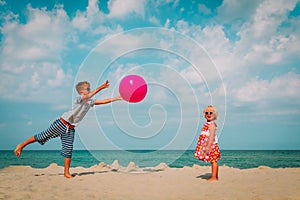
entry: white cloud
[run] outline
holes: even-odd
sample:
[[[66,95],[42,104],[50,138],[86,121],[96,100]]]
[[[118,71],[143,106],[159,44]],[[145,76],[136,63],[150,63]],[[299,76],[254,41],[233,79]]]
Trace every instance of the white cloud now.
[[[203,83],[203,80],[200,74],[197,73],[192,66],[189,67],[184,69],[180,72],[181,76],[182,76],[186,79],[192,84],[196,84]]]
[[[283,61],[286,56],[289,55],[296,53],[293,49],[295,49],[295,44],[300,45],[300,39],[293,35],[288,36],[282,35],[278,35],[270,38],[269,42],[267,43],[253,44],[252,46],[252,50],[251,50],[245,55],[245,59],[249,62],[255,63],[260,62],[268,64],[275,64]]]
[[[96,15],[99,13],[98,0],[89,0],[89,2],[86,11],[87,9],[87,16],[91,16]]]
[[[131,32],[123,32],[119,34],[109,34],[101,41],[105,41],[106,42],[102,43],[98,46],[97,45],[96,51],[102,54],[108,55],[112,57],[113,57],[117,56],[118,57],[125,53],[129,50],[132,51],[136,49],[144,47],[151,46],[153,42],[153,38],[149,34],[141,32],[141,34],[131,34]]]
[[[170,28],[170,26],[171,20],[168,18],[165,23],[164,26],[166,28]]]
[[[295,55],[299,55],[299,50],[300,43],[299,36],[295,33],[300,32],[300,28],[298,28],[296,20],[292,21],[293,25],[292,24],[293,30],[289,27],[281,26],[281,24],[287,20],[288,12],[292,10],[295,7],[296,1],[290,1],[286,4],[285,1],[278,1],[273,4],[272,1],[263,1],[265,2],[256,1],[251,9],[256,12],[249,12],[247,16],[250,20],[243,23],[238,34],[240,36],[240,40],[236,42],[230,40],[223,30],[227,29],[222,25],[210,25],[203,27],[197,25],[189,24],[183,21],[178,21],[176,28],[180,31],[192,37],[206,49],[220,70],[225,79],[233,74],[242,74],[246,72],[245,69],[253,65],[272,64],[277,64],[283,61],[283,59],[294,54]],[[243,2],[231,0],[232,1],[224,1],[222,6],[218,9],[232,8],[233,12],[236,10],[244,11],[243,7],[247,7],[247,3]],[[238,14],[234,14],[234,16],[238,16]]]
[[[71,94],[72,90],[72,75],[64,73],[62,69],[58,65],[53,63],[39,62],[39,63],[26,70],[21,74],[16,75],[16,74],[5,73],[5,72],[1,74],[0,85],[1,85],[0,90],[2,94],[2,98],[12,100],[17,100],[39,102],[52,103],[56,100],[61,99],[63,100],[68,99],[69,96],[63,94]],[[64,89],[67,91],[64,91],[63,87],[67,87]]]
[[[51,86],[58,86],[62,85],[63,82],[65,78],[65,74],[62,69],[58,69],[56,72],[56,74],[55,79],[49,79],[48,81],[48,85]]]
[[[153,24],[159,26],[161,26],[160,22],[158,18],[154,16],[153,16],[149,18],[149,21]]]
[[[34,88],[38,87],[38,86],[40,83],[40,78],[38,73],[36,72],[35,71],[31,78],[32,87]]]
[[[300,31],[298,17],[288,19],[289,12],[294,9],[297,1],[276,1],[276,4],[271,1],[259,1],[251,2],[251,8],[246,8],[248,3],[234,0],[225,0],[219,10],[220,14],[218,18],[227,15],[221,21],[230,23],[233,30],[229,30],[225,25],[212,23],[202,27],[199,25],[181,20],[177,22],[175,29],[194,39],[205,48],[220,71],[220,75],[224,82],[217,86],[208,93],[200,87],[199,91],[203,94],[208,95],[215,95],[214,101],[226,95],[229,100],[228,104],[235,106],[252,106],[253,112],[259,112],[263,104],[269,110],[279,109],[277,113],[284,113],[284,110],[292,111],[294,105],[298,105],[300,86],[300,78],[298,72],[291,69],[296,64],[299,59],[299,50],[300,42],[299,35]],[[263,69],[265,73],[275,73],[283,75],[274,76],[271,80],[266,78],[262,79],[256,77]],[[181,71],[188,79],[197,83],[195,78],[189,69]],[[239,37],[237,40],[231,40],[230,34],[235,34],[236,30]],[[225,4],[227,4],[228,8],[224,8]],[[282,25],[288,21],[288,25]],[[203,72],[204,77],[208,74]],[[275,107],[281,105],[280,109]],[[222,88],[226,86],[226,91]]]
[[[128,15],[133,13],[138,15],[144,17],[144,6],[145,2],[142,0],[138,0],[134,1],[130,0],[110,0],[108,3],[108,7],[110,11],[108,16],[112,18],[116,18],[121,19],[124,17],[128,16]]]
[[[274,77],[271,81],[265,80],[261,80],[257,77],[247,82],[238,89],[233,91],[233,94],[238,101],[243,102],[258,102],[262,103],[266,101],[274,101],[284,103],[290,101],[294,103],[300,99],[300,75],[293,72],[288,73],[278,77]]]
[[[12,60],[21,60],[23,64],[25,61],[48,60],[52,60],[56,61],[60,60],[60,54],[63,49],[67,41],[68,24],[67,17],[65,12],[59,8],[51,12],[47,12],[43,10],[35,9],[28,7],[29,16],[28,23],[24,24],[17,21],[6,22],[2,28],[3,36],[3,49],[2,54],[3,56],[2,61],[8,62]]]
[[[227,37],[223,30],[224,28],[223,26],[219,25],[202,27],[198,25],[189,24],[185,21],[182,20],[177,22],[176,29],[186,35],[191,37],[191,39],[195,40],[208,54],[220,72],[222,76],[226,76],[225,77],[233,72],[242,65],[243,60],[238,57],[239,53],[234,53],[234,45]],[[205,65],[201,59],[202,58],[198,58],[198,62],[196,63],[201,63],[201,65]],[[197,61],[198,52],[194,52],[195,58]],[[193,55],[193,51],[191,55]],[[219,74],[215,74],[216,76]]]
[[[211,14],[211,10],[203,4],[198,4],[198,8],[199,12],[206,14],[206,15]]]
[[[241,39],[237,44],[237,49],[245,53],[247,59],[250,53],[250,58],[253,58],[253,54],[258,56],[261,55],[264,57],[272,57],[273,52],[279,50],[273,45],[277,44],[282,47],[284,40],[280,40],[276,43],[273,42],[281,38],[285,38],[288,40],[293,40],[294,43],[298,38],[300,36],[295,37],[291,31],[287,28],[281,27],[282,23],[286,21],[289,12],[295,8],[297,1],[275,1],[277,2],[269,1],[265,1],[257,7],[256,11],[249,21],[243,25],[238,33]],[[272,58],[270,58],[270,62],[272,62]]]
[[[73,27],[78,29],[81,31],[91,31],[93,34],[94,32],[95,31],[91,27],[98,26],[104,21],[105,17],[104,13],[102,13],[99,9],[98,4],[98,0],[89,0],[88,5],[85,11],[78,11],[76,12],[76,16],[72,19],[72,23]]]
[[[83,12],[77,11],[76,16],[73,18],[72,23],[72,24],[74,28],[78,28],[80,30],[87,30],[89,28],[90,24],[90,23],[87,18],[85,13]]]
[[[299,52],[298,48],[300,45],[299,34],[300,30],[297,20],[293,21],[291,26],[282,26],[283,23],[286,22],[289,12],[294,9],[297,1],[262,1],[260,0],[248,2],[233,0],[225,0],[218,10],[219,14],[217,18],[231,21],[231,27],[232,35],[236,32],[239,37],[238,42],[230,41],[224,30],[228,29],[221,25],[207,26],[202,29],[190,26],[190,31],[196,35],[197,41],[202,42],[203,46],[206,48],[221,71],[226,77],[233,73],[245,73],[245,68],[253,65],[276,64],[282,62],[284,58],[291,56],[299,56]],[[232,21],[231,20],[242,18],[240,20]]]
[[[256,10],[256,12],[253,18],[252,19],[252,29],[254,34],[254,38],[259,38],[263,37],[263,38],[271,36],[276,30],[281,23],[287,19],[287,16],[288,12],[293,10],[297,3],[297,0],[288,1],[281,0],[277,1],[267,0],[262,3]]]
[[[224,0],[221,6],[219,6],[217,10],[218,12],[218,14],[217,19],[221,21],[222,22],[230,22],[237,19],[242,19],[246,20],[251,16],[257,7],[263,0],[242,1],[238,0]]]
[[[2,98],[16,100],[42,102],[52,102],[54,98],[58,96],[63,99],[62,91],[58,92],[54,87],[63,86],[68,86],[72,85],[72,74],[66,74],[62,68],[62,52],[66,50],[66,46],[69,40],[70,26],[69,20],[64,10],[60,6],[56,6],[53,10],[49,11],[45,9],[35,9],[29,6],[27,7],[28,15],[27,23],[20,23],[17,18],[11,18],[3,24],[1,28],[2,34],[1,53],[0,64],[1,78],[0,82],[3,87],[0,87],[0,91],[3,95]]]

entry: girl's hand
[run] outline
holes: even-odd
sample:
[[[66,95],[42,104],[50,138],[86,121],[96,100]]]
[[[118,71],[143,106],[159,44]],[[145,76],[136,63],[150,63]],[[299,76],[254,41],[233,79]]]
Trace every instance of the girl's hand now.
[[[205,154],[208,155],[210,154],[210,148],[206,148],[204,151]]]

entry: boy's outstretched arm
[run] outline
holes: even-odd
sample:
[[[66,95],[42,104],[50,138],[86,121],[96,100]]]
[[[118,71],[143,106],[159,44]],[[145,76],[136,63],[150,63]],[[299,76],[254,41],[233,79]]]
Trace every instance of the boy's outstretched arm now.
[[[108,82],[110,81],[106,80],[105,83],[104,83],[100,86],[94,90],[89,93],[84,95],[82,99],[84,100],[89,99],[91,98],[103,89],[108,88],[110,83]]]
[[[95,100],[94,105],[98,105],[105,104],[120,100],[122,100],[124,99],[120,96],[112,98],[101,100]]]

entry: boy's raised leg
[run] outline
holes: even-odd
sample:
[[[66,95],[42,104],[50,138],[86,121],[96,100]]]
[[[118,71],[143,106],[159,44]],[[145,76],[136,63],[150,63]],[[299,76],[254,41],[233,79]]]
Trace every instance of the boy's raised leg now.
[[[70,174],[69,170],[70,168],[71,158],[64,158],[64,176],[67,178],[72,178],[74,177]]]
[[[36,142],[35,138],[34,137],[33,135],[32,137],[31,137],[24,142],[17,145],[14,151],[15,155],[18,157],[20,157],[21,154],[24,147],[25,147],[29,144]]]

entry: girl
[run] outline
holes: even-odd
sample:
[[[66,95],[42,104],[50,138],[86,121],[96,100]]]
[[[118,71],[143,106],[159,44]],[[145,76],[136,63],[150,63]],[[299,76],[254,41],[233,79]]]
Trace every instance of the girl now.
[[[210,105],[205,108],[203,112],[206,119],[207,120],[203,127],[200,135],[198,141],[194,155],[196,159],[197,158],[205,162],[211,162],[212,169],[212,173],[211,178],[207,179],[210,180],[218,180],[218,165],[217,161],[220,160],[220,153],[216,131],[217,126],[214,120],[216,120],[218,116],[217,111],[213,106]]]

